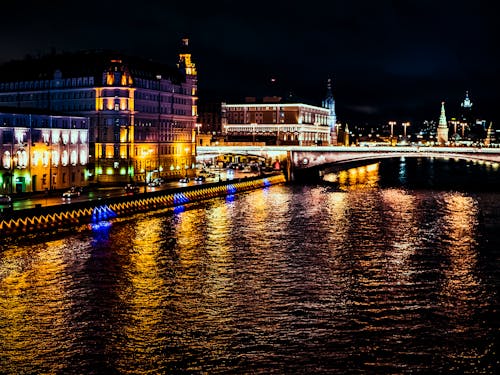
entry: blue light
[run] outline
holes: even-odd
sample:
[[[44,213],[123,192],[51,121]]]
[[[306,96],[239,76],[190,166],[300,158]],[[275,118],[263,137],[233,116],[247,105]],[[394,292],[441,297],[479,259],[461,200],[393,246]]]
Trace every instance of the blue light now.
[[[175,194],[174,195],[174,205],[178,205],[187,203],[190,201],[188,197],[187,197],[182,193],[177,193]]]
[[[173,211],[174,211],[175,214],[178,214],[184,212],[186,208],[185,207],[184,205],[177,205],[179,206],[175,206]]]
[[[270,182],[267,178],[263,180],[264,186],[267,187],[271,186],[271,183]]]
[[[112,225],[113,224],[109,221],[99,221],[101,222],[89,224],[90,229],[95,232],[106,232]]]
[[[228,195],[232,195],[236,193],[237,192],[237,188],[233,185],[231,184],[227,186],[227,193]]]
[[[229,194],[231,195],[227,195],[226,198],[226,202],[234,202],[235,199],[235,195],[233,194]]]
[[[92,222],[93,224],[113,218],[114,218],[118,215],[112,210],[106,205],[104,206],[96,207],[93,209],[92,218]]]

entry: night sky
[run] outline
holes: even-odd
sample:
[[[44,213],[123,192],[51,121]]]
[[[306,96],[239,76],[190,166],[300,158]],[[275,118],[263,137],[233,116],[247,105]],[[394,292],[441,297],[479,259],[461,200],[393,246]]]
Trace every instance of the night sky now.
[[[319,106],[326,93],[326,80],[332,78],[338,118],[341,122],[371,122],[438,120],[441,101],[445,101],[448,117],[456,116],[467,89],[477,116],[498,125],[499,75],[499,46],[497,13],[488,1],[390,0],[228,1],[87,1],[62,1],[12,2],[8,5],[2,4],[1,41],[0,62],[48,53],[89,49],[112,49],[175,65],[181,37],[189,37],[194,61],[197,65],[199,78],[199,96],[201,101],[225,100],[230,103],[238,102],[246,96],[287,96]]]

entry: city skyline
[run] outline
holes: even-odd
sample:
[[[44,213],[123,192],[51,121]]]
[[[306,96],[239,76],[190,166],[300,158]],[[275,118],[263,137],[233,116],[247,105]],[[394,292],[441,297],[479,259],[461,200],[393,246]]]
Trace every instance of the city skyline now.
[[[199,69],[199,100],[237,102],[247,96],[290,95],[298,100],[318,106],[326,95],[326,81],[332,78],[338,120],[366,122],[438,120],[441,101],[445,102],[449,117],[456,116],[468,90],[476,114],[487,121],[498,121],[496,110],[498,77],[498,39],[492,11],[486,3],[458,1],[433,2],[425,1],[400,3],[394,1],[368,2],[331,2],[326,5],[318,1],[303,3],[295,1],[253,2],[242,9],[231,1],[195,2],[189,7],[173,4],[121,2],[119,6],[91,1],[85,3],[92,13],[75,11],[63,1],[56,1],[49,4],[32,3],[22,9],[19,4],[4,5],[8,16],[0,27],[4,40],[0,62],[57,52],[75,51],[85,49],[112,49],[174,65],[182,36],[189,38],[194,61]]]

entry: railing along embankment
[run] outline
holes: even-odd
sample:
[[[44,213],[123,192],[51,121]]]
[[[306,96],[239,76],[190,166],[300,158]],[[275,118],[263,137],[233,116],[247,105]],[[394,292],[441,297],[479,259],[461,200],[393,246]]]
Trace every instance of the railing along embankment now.
[[[272,175],[265,177],[251,178],[178,188],[147,193],[88,201],[76,202],[69,205],[59,205],[12,211],[0,218],[0,235],[7,235],[46,231],[69,228],[84,224],[90,224],[109,219],[129,215],[135,213],[183,205],[216,197],[231,195],[282,183],[286,181],[283,175]]]

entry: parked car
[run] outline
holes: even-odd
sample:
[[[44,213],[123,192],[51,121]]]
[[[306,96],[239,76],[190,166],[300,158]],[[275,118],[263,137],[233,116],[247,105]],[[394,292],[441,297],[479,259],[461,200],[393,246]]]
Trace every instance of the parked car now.
[[[201,175],[197,176],[194,179],[194,181],[199,182],[204,182],[206,179],[206,177]]]
[[[70,189],[63,193],[62,198],[65,199],[69,199],[73,198],[81,196],[80,195],[80,191],[79,191],[75,189]]]
[[[185,177],[183,178],[182,178],[178,181],[181,183],[188,183],[190,181],[189,177]]]
[[[12,203],[12,198],[8,195],[0,194],[0,205],[11,205]]]
[[[139,187],[137,185],[131,184],[127,184],[124,188],[126,193],[129,194],[134,194],[139,192]]]
[[[148,183],[149,188],[150,187],[157,187],[161,185],[162,184],[158,181],[160,180],[154,180]]]

